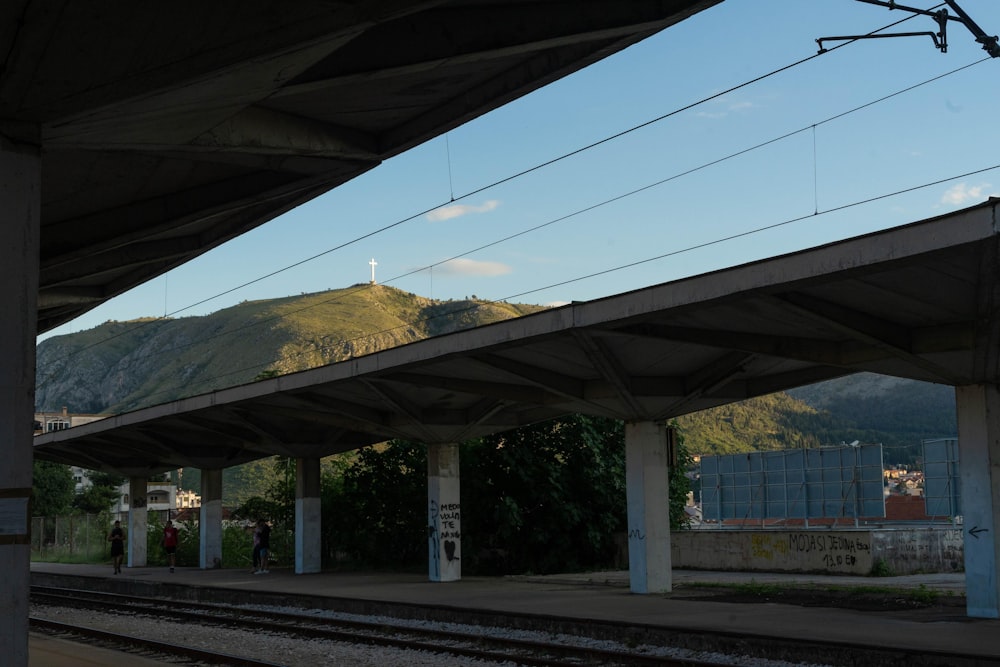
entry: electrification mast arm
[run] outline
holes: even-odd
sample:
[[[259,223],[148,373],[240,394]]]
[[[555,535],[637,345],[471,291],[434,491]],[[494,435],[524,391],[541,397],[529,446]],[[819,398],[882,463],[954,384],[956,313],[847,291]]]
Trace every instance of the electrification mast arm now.
[[[934,18],[939,27],[939,32],[917,32],[825,37],[816,40],[821,54],[827,50],[823,47],[823,41],[841,41],[879,38],[921,36],[927,35],[931,37],[936,47],[943,53],[947,53],[947,25],[949,21],[957,21],[963,24],[969,30],[990,56],[995,58],[1000,57],[1000,47],[997,36],[990,36],[985,33],[958,4],[955,0],[945,0],[946,4],[955,12],[956,16],[950,16],[947,9],[934,11],[911,7],[899,4],[891,0],[856,0],[860,2],[886,7],[891,10],[898,9]]]

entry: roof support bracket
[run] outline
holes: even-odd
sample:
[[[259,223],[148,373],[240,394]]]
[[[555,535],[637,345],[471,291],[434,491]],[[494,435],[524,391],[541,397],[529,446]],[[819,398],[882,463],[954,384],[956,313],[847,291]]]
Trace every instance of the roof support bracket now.
[[[947,53],[947,25],[949,21],[958,21],[968,29],[992,58],[1000,57],[1000,47],[997,36],[988,36],[954,0],[945,0],[948,6],[955,12],[956,16],[951,16],[946,8],[935,11],[927,10],[901,5],[891,0],[856,0],[885,7],[891,10],[900,9],[916,14],[930,16],[938,23],[938,32],[913,32],[880,34],[872,33],[861,35],[837,36],[824,37],[816,39],[821,54],[828,50],[823,46],[823,42],[836,41],[849,41],[867,39],[920,36],[931,36],[935,46],[943,53]]]

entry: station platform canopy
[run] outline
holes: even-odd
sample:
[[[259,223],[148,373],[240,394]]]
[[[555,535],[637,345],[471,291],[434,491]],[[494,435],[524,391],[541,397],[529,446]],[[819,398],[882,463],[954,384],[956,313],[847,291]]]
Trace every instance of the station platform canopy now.
[[[41,239],[37,329],[42,334],[149,280],[360,175],[388,159],[621,50],[714,5],[722,0],[529,0],[514,2],[467,0],[398,0],[261,2],[188,0],[168,3],[7,0],[0,5],[0,147],[30,146],[40,154]]]
[[[939,217],[782,256],[429,339],[326,366],[159,405],[35,438],[36,458],[131,474],[160,472],[186,466],[218,469],[270,455],[319,457],[394,438],[433,443],[456,442],[574,413],[608,416],[629,421],[666,420],[679,415],[863,371],[956,386],[999,382],[998,198]]]

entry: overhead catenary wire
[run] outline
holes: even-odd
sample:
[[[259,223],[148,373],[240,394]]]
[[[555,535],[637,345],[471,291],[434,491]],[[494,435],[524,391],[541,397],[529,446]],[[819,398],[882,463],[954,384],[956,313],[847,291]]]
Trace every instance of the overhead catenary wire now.
[[[452,191],[448,201],[442,202],[317,253],[195,302],[165,314],[163,318],[157,318],[140,323],[137,327],[146,326],[158,320],[172,317],[216,299],[298,267],[422,217],[451,203],[472,197],[618,139],[738,90],[771,77],[851,44],[851,40],[820,53],[813,54],[686,105],[565,153],[469,191],[456,197]],[[873,34],[890,28],[912,18],[907,17],[868,33]],[[109,340],[124,334],[120,333],[105,340]]]
[[[392,284],[402,279],[434,268],[523,236],[684,177],[808,131],[815,135],[816,128],[922,87],[987,61],[991,58],[983,58],[979,60],[911,85],[835,114],[806,126],[790,131],[666,177],[594,203],[536,225],[478,246],[434,263],[405,272],[383,280],[382,284]],[[160,354],[174,353],[206,341],[237,333],[251,327],[260,326],[309,309],[332,303],[360,291],[369,289],[370,285],[362,285],[345,293],[341,291],[336,297],[237,327],[214,333],[208,336],[163,350]],[[720,238],[653,258],[648,258],[593,274],[576,278],[524,292],[515,296],[521,296],[577,282],[609,273],[732,240],[750,234],[773,228],[769,226],[742,234]],[[79,349],[52,362],[56,363],[120,336],[132,333],[141,326],[149,326],[167,318],[158,318],[140,323],[137,327],[128,329]],[[967,174],[945,178],[944,181],[960,178]],[[815,206],[812,216],[819,215],[819,208]],[[811,216],[803,216],[790,222],[797,222]],[[892,196],[912,190],[904,190],[886,196]],[[507,297],[496,301],[508,300],[515,297]],[[790,223],[786,221],[776,226],[782,226]],[[367,336],[373,336],[383,332],[375,332]],[[874,198],[866,202],[875,201],[879,198]]]
[[[475,310],[485,305],[501,304],[530,294],[605,275],[644,264],[763,232],[855,207],[948,182],[953,180],[1000,169],[1000,162],[990,166],[869,198],[853,202],[815,213],[796,217],[706,242],[689,246],[648,258],[579,276],[555,283],[509,295],[498,299],[484,300],[468,307],[437,316],[444,317]],[[409,327],[414,323],[426,322],[435,318],[426,318],[387,329],[372,332],[348,339],[341,339],[335,342],[342,344],[390,333],[399,329]],[[208,378],[192,386],[197,386],[232,375],[242,374],[255,369],[273,365],[274,361],[263,364],[255,364],[234,370],[228,373]],[[304,352],[285,356],[281,360],[290,359]],[[312,305],[292,312],[299,312],[316,306]],[[358,288],[358,290],[371,288],[367,285]],[[154,392],[146,396],[155,395],[162,392]]]
[[[984,59],[959,68],[841,113],[809,126],[706,163],[675,175],[594,204],[528,229],[512,234],[449,258],[394,277],[382,282],[391,283],[404,277],[425,271],[454,260],[524,235],[627,197],[686,175],[802,132],[811,128],[814,133],[817,126],[831,121],[931,82],[950,75],[989,59]],[[645,122],[524,170],[462,195],[458,199],[467,198],[560,161],[621,137],[731,92],[767,78],[797,65],[802,64],[824,54],[815,54],[802,59],[690,104],[684,106]],[[139,326],[147,326],[219,297],[296,267],[323,256],[423,216],[446,204],[441,204],[425,210],[289,265],[203,300],[167,314],[162,318],[142,322]],[[641,260],[538,288],[526,291],[496,301],[502,301],[583,280],[638,265],[698,248],[719,243],[750,234],[788,224],[810,216],[805,216],[791,221],[787,221],[766,227],[708,242],[655,257]],[[94,346],[103,344],[113,339],[136,330],[137,326],[73,351],[70,355],[53,361],[63,361],[68,357],[77,355]],[[200,339],[202,341],[243,330],[245,326]],[[246,326],[255,326],[277,318],[269,318]],[[850,43],[850,41],[826,51],[831,52]],[[878,30],[884,30],[903,21],[899,21]],[[818,203],[812,215],[819,215]],[[178,348],[171,348],[163,353],[177,351]],[[309,307],[314,307],[333,300],[329,300]],[[874,201],[879,198],[873,198],[865,201]],[[282,315],[286,316],[302,309]],[[453,192],[451,201],[455,200]]]
[[[542,224],[505,237],[428,266],[419,268],[393,277],[383,282],[390,283],[445,263],[454,259],[529,233],[538,229],[564,220],[623,198],[712,165],[810,129],[814,125],[810,126],[785,134],[683,172],[573,212]],[[641,260],[544,286],[492,301],[483,301],[483,304],[496,303],[526,295],[599,276],[720,243],[806,219],[814,216],[802,216],[796,218],[742,233],[714,240],[654,257]],[[250,324],[228,330],[179,346],[164,350],[163,354],[176,352],[199,342],[235,333],[250,327],[267,323],[316,306],[334,302],[338,299],[370,286],[365,285],[334,298],[274,317],[256,321]],[[931,82],[953,73],[980,63],[988,59],[978,61],[893,93],[820,121],[816,125],[826,123]],[[929,183],[832,209],[826,212],[831,212],[945,182],[991,169],[985,169],[953,176]],[[86,349],[102,343],[110,339],[105,339],[85,348],[75,351],[66,357],[74,356]],[[368,338],[386,332],[374,332],[351,340]],[[67,359],[64,357],[54,361],[61,361]],[[143,324],[153,324],[152,320]],[[116,335],[124,335],[127,331]]]

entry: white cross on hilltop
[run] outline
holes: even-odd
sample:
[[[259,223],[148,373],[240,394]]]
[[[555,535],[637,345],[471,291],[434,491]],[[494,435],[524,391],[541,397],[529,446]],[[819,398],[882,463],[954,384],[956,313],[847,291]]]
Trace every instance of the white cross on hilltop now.
[[[376,284],[375,273],[375,267],[377,264],[373,257],[368,264],[371,266],[371,277],[370,284]]]

